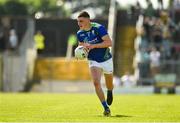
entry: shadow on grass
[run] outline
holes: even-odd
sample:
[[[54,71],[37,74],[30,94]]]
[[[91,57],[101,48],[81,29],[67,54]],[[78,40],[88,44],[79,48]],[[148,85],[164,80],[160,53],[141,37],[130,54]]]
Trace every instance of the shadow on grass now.
[[[123,118],[124,117],[132,117],[134,116],[126,115],[122,115],[116,114],[118,115],[112,115],[111,117]]]
[[[118,115],[113,115],[109,117],[119,118],[123,118],[128,117],[126,118],[130,117],[129,118],[134,116],[126,115],[122,115],[116,114]],[[98,115],[98,117],[105,117],[102,115]]]

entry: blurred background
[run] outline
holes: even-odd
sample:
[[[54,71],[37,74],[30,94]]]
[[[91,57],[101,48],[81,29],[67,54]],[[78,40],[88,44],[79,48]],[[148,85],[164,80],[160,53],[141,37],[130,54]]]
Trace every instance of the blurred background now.
[[[114,79],[115,91],[123,93],[133,92],[137,92],[161,93],[162,89],[166,89],[167,93],[179,93],[180,77],[180,0],[94,0],[0,0],[0,91],[5,92],[86,92],[94,92],[88,68],[87,60],[78,60],[74,59],[74,48],[78,45],[76,35],[78,28],[76,20],[78,14],[83,10],[89,12],[92,20],[102,24],[106,27],[113,42],[112,50],[114,62]],[[104,86],[104,80],[102,77],[102,83]]]

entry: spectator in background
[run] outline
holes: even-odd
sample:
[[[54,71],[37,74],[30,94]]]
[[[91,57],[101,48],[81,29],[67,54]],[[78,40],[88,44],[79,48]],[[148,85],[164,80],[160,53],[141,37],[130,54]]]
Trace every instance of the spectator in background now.
[[[161,29],[163,29],[163,25],[161,19],[157,18],[155,21],[155,23],[152,30],[153,34],[152,32],[153,41],[153,45],[157,46],[155,47],[160,47],[162,45],[163,37],[162,38],[163,34],[163,30]]]
[[[162,55],[161,55],[163,59],[169,59],[171,56],[171,49],[173,45],[172,39],[172,35],[173,31],[171,32],[170,28],[171,26],[172,28],[173,24],[170,18],[169,17],[167,12],[163,11],[161,13],[161,19],[163,23],[162,35],[163,39],[162,45],[161,52]]]
[[[6,46],[4,36],[3,27],[1,25],[1,21],[0,23],[0,52],[5,50]]]
[[[153,78],[158,72],[159,74],[160,64],[160,58],[161,54],[160,53],[157,49],[156,47],[153,47],[150,53],[150,60],[151,74]]]
[[[147,7],[144,12],[144,15],[150,18],[154,17],[155,15],[155,11],[151,2],[152,1],[146,0],[147,4]]]
[[[173,42],[168,38],[164,38],[164,40],[163,40],[161,49],[162,57],[164,60],[170,59],[171,57],[171,51],[173,44]]]
[[[135,77],[137,81],[141,79],[146,78],[148,77],[149,69],[149,55],[145,49],[141,49],[140,51],[136,52],[134,63],[135,71]]]
[[[172,0],[173,2],[173,8],[177,10],[180,9],[180,0]]]
[[[10,49],[11,51],[15,51],[17,49],[18,41],[18,40],[15,29],[11,29],[10,32],[9,37],[9,41]]]
[[[158,0],[158,8],[161,10],[163,10],[163,0]]]
[[[132,6],[131,5],[131,10],[132,14],[136,17],[138,17],[143,14],[143,10],[138,0],[136,3],[136,5]]]
[[[68,39],[68,44],[66,54],[66,59],[69,60],[72,58],[72,54],[73,46],[75,46],[77,43],[77,39],[75,34],[71,34]]]
[[[158,30],[159,32],[158,28],[159,30],[159,27],[162,27],[162,23],[161,20],[157,17],[154,16],[156,15],[152,16],[154,17],[144,16],[143,26],[146,34],[147,39],[149,43],[153,44],[154,40],[154,33],[155,35],[154,31]],[[159,19],[160,21],[158,21]]]
[[[135,7],[136,10],[139,15],[142,15],[143,11],[143,10],[139,2],[140,1],[137,1]]]
[[[149,69],[149,56],[148,52],[147,52],[149,48],[149,44],[146,37],[146,32],[145,34],[144,28],[142,28],[137,31],[138,36],[136,37],[134,45],[136,52],[134,59],[133,66],[134,64],[135,71],[134,75],[136,80],[137,81],[143,78],[147,78],[148,77]]]
[[[42,55],[42,51],[43,51],[45,47],[44,40],[45,42],[45,38],[41,31],[37,31],[37,32],[34,36],[35,46],[37,50],[38,55],[41,56]]]

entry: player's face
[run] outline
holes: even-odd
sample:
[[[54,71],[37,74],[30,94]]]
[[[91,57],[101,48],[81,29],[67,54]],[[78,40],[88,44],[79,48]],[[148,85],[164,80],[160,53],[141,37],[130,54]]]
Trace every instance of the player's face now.
[[[88,28],[88,27],[90,23],[90,19],[88,18],[83,17],[79,17],[77,20],[78,24],[80,28],[80,29],[84,29]]]

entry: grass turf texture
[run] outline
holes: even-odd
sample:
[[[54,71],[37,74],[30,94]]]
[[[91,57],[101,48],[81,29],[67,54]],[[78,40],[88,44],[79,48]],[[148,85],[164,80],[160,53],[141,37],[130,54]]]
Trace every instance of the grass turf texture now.
[[[10,121],[11,122],[61,122],[59,121],[66,122],[74,122],[72,121],[81,122],[121,122],[119,121],[126,122],[161,122],[180,121],[180,96],[178,95],[114,95],[114,101],[111,107],[112,115],[111,117],[105,117],[102,115],[103,109],[95,94],[46,94],[26,93],[28,94],[22,93],[6,94],[0,93],[0,122]]]

